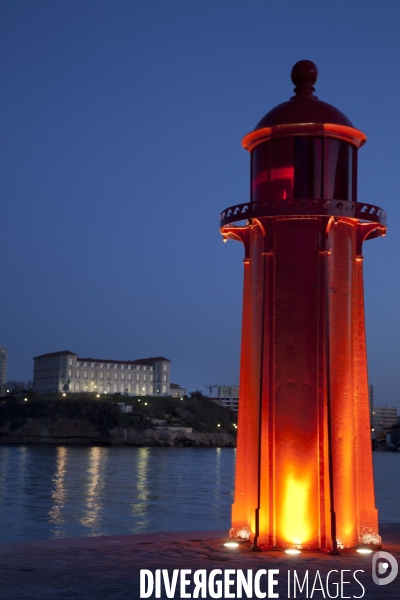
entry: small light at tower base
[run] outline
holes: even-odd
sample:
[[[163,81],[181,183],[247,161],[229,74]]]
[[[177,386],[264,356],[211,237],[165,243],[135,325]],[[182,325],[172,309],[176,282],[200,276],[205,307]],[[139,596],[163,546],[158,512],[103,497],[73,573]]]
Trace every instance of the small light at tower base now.
[[[370,554],[374,551],[372,549],[368,548],[358,548],[357,551],[358,553],[363,554]]]
[[[235,548],[239,546],[239,543],[237,542],[226,542],[225,544],[224,542],[224,547],[233,548]]]
[[[297,549],[291,548],[293,549],[289,549],[285,550],[285,553],[289,555],[296,555],[301,554],[301,551]]]

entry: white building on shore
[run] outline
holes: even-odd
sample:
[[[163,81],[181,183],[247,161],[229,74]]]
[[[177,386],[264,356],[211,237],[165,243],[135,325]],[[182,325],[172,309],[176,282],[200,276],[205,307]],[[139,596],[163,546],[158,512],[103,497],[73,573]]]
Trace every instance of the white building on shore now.
[[[152,395],[161,396],[170,395],[170,360],[163,357],[153,357],[128,361],[124,361],[112,359],[82,358],[70,351],[61,351],[41,355],[34,358],[33,390],[39,393],[53,393],[62,391],[72,393],[85,392],[130,395]]]

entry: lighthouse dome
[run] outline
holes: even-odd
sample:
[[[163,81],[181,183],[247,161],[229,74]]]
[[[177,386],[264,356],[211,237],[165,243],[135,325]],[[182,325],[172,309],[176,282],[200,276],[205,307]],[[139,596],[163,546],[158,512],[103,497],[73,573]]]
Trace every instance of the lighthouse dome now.
[[[294,65],[291,72],[291,77],[292,81],[295,86],[294,90],[295,94],[290,100],[278,105],[268,112],[259,122],[256,126],[254,131],[268,127],[291,124],[308,123],[327,123],[346,126],[353,127],[351,121],[339,110],[333,106],[320,100],[313,93],[315,90],[314,85],[317,79],[318,74],[318,70],[316,66],[312,61],[306,60],[301,60]]]

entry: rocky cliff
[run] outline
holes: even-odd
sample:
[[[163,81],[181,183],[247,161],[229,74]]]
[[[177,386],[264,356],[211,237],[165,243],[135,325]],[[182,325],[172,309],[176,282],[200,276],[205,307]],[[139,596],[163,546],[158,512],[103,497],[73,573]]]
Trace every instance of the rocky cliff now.
[[[165,428],[166,429],[146,429],[140,432],[132,427],[115,427],[107,430],[99,428],[91,422],[79,419],[28,419],[19,422],[16,421],[0,424],[0,444],[44,444],[67,445],[111,445],[148,446],[211,447],[235,447],[237,441],[233,435],[226,433],[217,433],[195,432]]]

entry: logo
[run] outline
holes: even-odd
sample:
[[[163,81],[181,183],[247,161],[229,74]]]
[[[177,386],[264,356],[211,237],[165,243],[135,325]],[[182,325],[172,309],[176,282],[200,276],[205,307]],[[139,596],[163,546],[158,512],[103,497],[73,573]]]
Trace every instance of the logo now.
[[[397,561],[394,556],[387,552],[379,551],[374,554],[372,562],[372,574],[373,582],[378,585],[386,585],[394,581],[398,573],[398,565]]]

